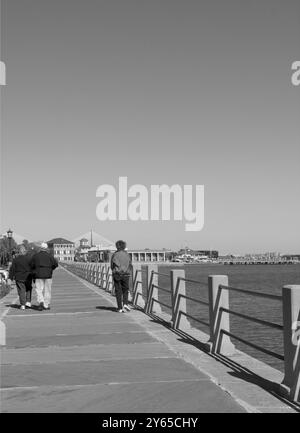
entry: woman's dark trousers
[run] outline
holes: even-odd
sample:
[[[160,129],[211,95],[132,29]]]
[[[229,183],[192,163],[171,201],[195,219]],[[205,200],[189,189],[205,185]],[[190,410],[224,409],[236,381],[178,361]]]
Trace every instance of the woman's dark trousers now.
[[[16,284],[20,301],[20,304],[25,306],[26,302],[31,302],[32,290],[32,284],[31,280],[26,280],[28,281],[16,281]]]
[[[115,295],[116,297],[118,310],[122,310],[124,304],[125,306],[128,302],[129,282],[129,278],[128,274],[123,276],[119,276],[116,278],[114,278],[115,291]]]

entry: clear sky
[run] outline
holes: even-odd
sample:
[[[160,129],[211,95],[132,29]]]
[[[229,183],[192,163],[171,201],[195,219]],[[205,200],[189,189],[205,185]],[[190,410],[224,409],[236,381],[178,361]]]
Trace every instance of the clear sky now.
[[[48,239],[60,236],[71,239],[91,228],[112,240],[125,238],[129,248],[180,248],[186,245],[200,249],[216,249],[223,253],[274,251],[300,253],[300,87],[291,86],[291,63],[300,59],[300,0],[1,0],[1,58],[7,65],[7,85],[1,88],[1,232],[12,229],[30,239]],[[117,185],[119,176],[127,176],[129,184],[205,185],[205,226],[200,232],[185,232],[184,222],[111,222],[99,222],[96,216],[96,188],[102,184]]]

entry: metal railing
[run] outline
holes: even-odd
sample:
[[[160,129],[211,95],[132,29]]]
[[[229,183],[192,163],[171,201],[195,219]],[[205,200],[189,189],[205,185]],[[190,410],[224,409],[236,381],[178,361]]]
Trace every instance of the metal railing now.
[[[186,294],[186,283],[204,285],[201,281],[185,278],[185,271],[181,269],[171,270],[170,275],[158,272],[158,264],[134,264],[132,279],[132,304],[149,314],[155,313],[157,315],[162,314],[161,305],[172,311],[170,323],[173,329],[187,330],[191,328],[190,319],[209,327],[209,339],[205,342],[207,350],[211,353],[229,357],[234,354],[236,350],[231,338],[284,362],[284,378],[277,391],[292,401],[299,401],[300,375],[300,286],[284,286],[282,290],[282,296],[248,290],[229,286],[227,276],[221,275],[213,275],[208,277],[207,289],[208,301],[191,297]],[[244,295],[278,301],[282,303],[283,325],[255,317],[234,310],[229,307],[229,292],[240,293]],[[230,332],[230,316],[235,316],[241,319],[282,332],[284,341],[283,347],[284,355],[279,354],[245,338]],[[114,285],[111,271],[107,263],[96,264],[72,263],[66,262],[63,266],[78,275],[114,295]],[[209,308],[209,323],[202,320],[188,313],[186,300]],[[159,292],[169,293],[172,305],[168,305],[159,298]],[[170,289],[158,284],[158,276],[170,278],[169,285]]]
[[[229,286],[220,285],[220,289],[221,289],[238,292],[243,294],[247,294],[251,296],[259,297],[263,297],[263,298],[275,300],[282,301],[282,296],[263,293],[255,291],[247,290],[249,289],[244,289],[236,288]]]
[[[248,321],[264,326],[282,331],[284,330],[283,325],[254,317],[243,313],[232,310],[232,309],[221,306],[220,309],[221,314],[227,313]],[[245,295],[267,299],[274,300],[282,302],[282,296],[259,292],[253,291],[246,289],[242,289],[233,287],[226,285],[220,284],[218,289],[220,293],[222,290],[236,292]],[[280,360],[284,360],[284,356],[273,351],[267,349],[245,339],[240,336],[230,332],[228,326],[228,329],[222,329],[221,332],[229,337],[236,339],[244,344],[257,350],[268,355],[276,358]]]

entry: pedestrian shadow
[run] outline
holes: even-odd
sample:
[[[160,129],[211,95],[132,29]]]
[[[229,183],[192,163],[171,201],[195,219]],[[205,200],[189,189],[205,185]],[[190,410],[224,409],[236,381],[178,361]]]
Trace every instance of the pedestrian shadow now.
[[[95,308],[99,310],[109,311],[116,312],[118,311],[116,307],[104,306],[96,306]]]
[[[20,309],[20,305],[18,304],[7,304],[4,306],[16,309]]]
[[[20,310],[20,305],[18,304],[6,304],[6,307],[8,307]],[[32,307],[26,307],[26,310],[31,310],[40,311],[39,308],[39,306],[35,305],[30,306]],[[24,311],[23,309],[22,311]]]

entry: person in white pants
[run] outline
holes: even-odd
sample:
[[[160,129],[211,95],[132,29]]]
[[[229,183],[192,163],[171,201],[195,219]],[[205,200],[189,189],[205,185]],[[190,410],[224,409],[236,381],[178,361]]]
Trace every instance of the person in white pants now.
[[[37,300],[38,304],[44,306],[44,309],[50,309],[51,295],[52,282],[52,278],[47,279],[43,279],[37,278],[35,283],[35,287],[37,298]]]
[[[38,253],[34,255],[31,262],[31,266],[35,280],[35,288],[37,296],[38,308],[39,311],[46,310],[50,309],[51,296],[52,278],[53,271],[58,265],[58,263],[54,257],[49,253],[47,249],[48,247],[47,243],[42,243],[41,249]]]

